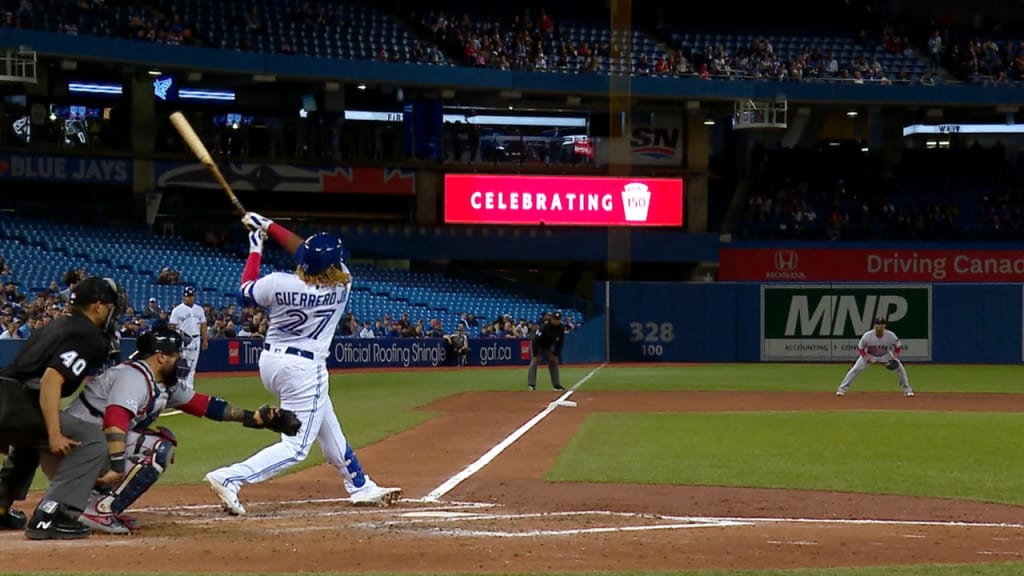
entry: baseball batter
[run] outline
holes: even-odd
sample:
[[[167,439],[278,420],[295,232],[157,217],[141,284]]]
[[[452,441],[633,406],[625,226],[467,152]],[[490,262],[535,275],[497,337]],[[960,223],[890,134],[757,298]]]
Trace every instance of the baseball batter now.
[[[847,392],[851,383],[869,364],[883,364],[889,369],[897,372],[899,383],[906,397],[913,397],[914,393],[910,385],[905,367],[898,358],[902,350],[901,342],[894,332],[886,329],[886,318],[879,317],[875,321],[874,329],[863,334],[858,345],[859,357],[843,379],[837,391],[837,396],[844,396]]]
[[[236,421],[250,428],[266,428],[292,435],[299,431],[299,423],[294,414],[267,406],[251,411],[233,407],[224,399],[199,393],[176,385],[179,377],[189,370],[180,356],[184,338],[175,331],[164,329],[144,334],[139,337],[136,351],[129,361],[112,368],[90,382],[64,411],[79,420],[103,427],[107,440],[111,469],[124,475],[119,484],[109,490],[94,490],[78,520],[96,531],[126,535],[139,528],[136,520],[122,513],[151,487],[171,464],[177,441],[175,435],[165,427],[151,427],[165,407],[175,407],[185,413],[218,421]]]
[[[194,286],[185,286],[183,293],[183,302],[174,307],[168,320],[169,327],[179,332],[185,336],[181,356],[186,362],[189,368],[187,375],[179,383],[181,388],[194,389],[194,378],[201,349],[206,350],[208,346],[207,335],[207,321],[203,308],[195,303],[196,295],[196,290]]]
[[[267,480],[308,457],[314,441],[319,441],[326,460],[339,471],[352,504],[387,506],[400,499],[402,489],[379,487],[363,470],[359,461],[344,435],[329,395],[329,379],[326,363],[335,329],[347,305],[351,283],[349,271],[343,262],[341,240],[335,235],[320,233],[303,240],[285,228],[258,214],[249,212],[241,220],[250,230],[250,253],[241,280],[241,298],[245,306],[260,305],[269,311],[269,327],[259,362],[261,379],[266,389],[280,398],[281,406],[296,413],[302,423],[302,432],[294,437],[282,436],[281,441],[260,451],[244,461],[209,472],[205,477],[228,512],[238,516],[246,513],[237,495],[242,486]],[[297,259],[296,273],[275,273],[258,278],[264,238],[269,235]]]

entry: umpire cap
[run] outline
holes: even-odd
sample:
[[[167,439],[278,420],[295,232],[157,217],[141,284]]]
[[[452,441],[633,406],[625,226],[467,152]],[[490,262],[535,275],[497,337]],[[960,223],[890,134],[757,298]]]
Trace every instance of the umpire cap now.
[[[110,304],[117,304],[119,300],[118,292],[119,288],[116,282],[109,278],[89,277],[76,284],[70,295],[70,304],[76,306],[82,306],[98,302]]]

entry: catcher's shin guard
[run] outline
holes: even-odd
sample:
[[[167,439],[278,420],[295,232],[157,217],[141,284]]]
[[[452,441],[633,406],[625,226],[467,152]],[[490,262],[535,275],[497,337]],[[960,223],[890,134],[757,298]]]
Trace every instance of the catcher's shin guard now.
[[[172,463],[174,447],[170,441],[160,440],[154,446],[152,451],[145,456],[128,471],[119,485],[96,504],[97,510],[102,513],[120,514],[124,511],[154,485],[168,466]]]

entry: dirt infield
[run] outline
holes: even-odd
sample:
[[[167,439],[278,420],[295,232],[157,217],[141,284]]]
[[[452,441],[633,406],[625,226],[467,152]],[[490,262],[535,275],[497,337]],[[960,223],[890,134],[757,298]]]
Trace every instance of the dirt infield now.
[[[369,572],[561,572],[572,571],[814,567],[1010,561],[1024,561],[1024,508],[947,500],[825,492],[701,487],[543,482],[543,475],[586,417],[592,412],[666,412],[767,410],[879,409],[1013,412],[1024,408],[1004,395],[921,395],[909,399],[896,394],[859,393],[842,398],[820,393],[585,393],[575,393],[576,408],[558,408],[488,465],[434,503],[422,498],[515,431],[557,397],[551,392],[465,393],[423,407],[443,415],[359,451],[363,463],[381,483],[403,485],[408,500],[390,509],[353,508],[344,501],[345,493],[334,471],[324,465],[243,490],[241,497],[251,515],[241,519],[224,516],[206,487],[157,487],[139,503],[143,532],[130,537],[98,535],[86,540],[53,544],[29,542],[20,534],[0,534],[3,570],[22,570],[242,572],[351,571]],[[74,554],[55,554],[54,547],[77,550]]]

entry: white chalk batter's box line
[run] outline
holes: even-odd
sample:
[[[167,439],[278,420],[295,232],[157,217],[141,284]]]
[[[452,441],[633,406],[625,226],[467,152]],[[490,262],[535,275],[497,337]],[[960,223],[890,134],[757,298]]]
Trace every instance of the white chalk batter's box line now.
[[[176,516],[175,524],[207,524],[213,522],[273,522],[301,518],[325,518],[345,516],[367,516],[391,515],[390,519],[377,519],[351,524],[350,528],[399,530],[404,529],[444,536],[461,537],[505,538],[551,536],[563,536],[703,528],[718,528],[775,524],[866,525],[909,527],[1023,528],[1024,524],[951,521],[928,521],[861,519],[829,519],[762,517],[708,517],[591,510],[525,513],[481,512],[501,506],[492,503],[470,502],[439,503],[430,499],[411,499],[401,501],[405,504],[432,504],[428,506],[410,509],[400,506],[393,508],[349,508],[338,510],[290,510],[253,514],[241,518],[225,515],[210,515],[211,510],[219,510],[219,505],[204,505],[142,509],[138,511],[161,512]],[[533,520],[549,518],[582,517],[600,516],[652,521],[664,523],[560,529],[485,530],[460,527],[442,528],[437,524],[494,521]],[[322,505],[348,503],[346,498],[317,499],[254,503],[250,505],[285,506]],[[280,527],[274,529],[289,532],[336,530],[343,527],[337,525]]]

